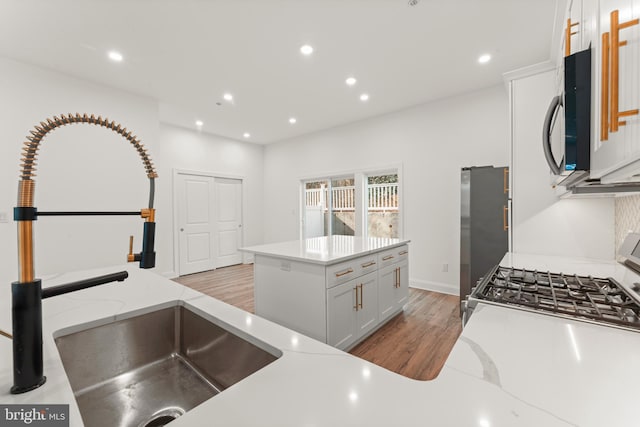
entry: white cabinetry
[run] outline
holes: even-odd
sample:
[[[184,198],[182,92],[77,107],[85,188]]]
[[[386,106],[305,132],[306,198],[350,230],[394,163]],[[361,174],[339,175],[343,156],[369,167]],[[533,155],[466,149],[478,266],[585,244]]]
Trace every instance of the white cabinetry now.
[[[597,3],[597,7],[590,7],[588,16],[593,20],[597,36],[593,38],[594,81],[592,86],[594,93],[592,106],[593,114],[593,123],[591,163],[591,178],[600,178],[603,183],[610,183],[640,180],[640,134],[640,115],[634,114],[640,106],[640,25],[633,23],[640,15],[640,0],[582,0],[587,4]],[[611,24],[616,21],[619,25],[617,31]],[[616,38],[622,44],[615,46]],[[617,19],[611,15],[617,11]],[[621,124],[615,130],[616,122]]]
[[[338,348],[345,349],[372,330],[378,323],[378,301],[377,272],[372,272],[361,277],[331,288],[327,292],[327,343]]]
[[[369,250],[364,254],[343,261],[337,259],[330,263],[282,258],[277,255],[255,251],[254,284],[256,314],[343,350],[349,349],[374,331],[392,316],[402,310],[408,299],[408,246],[404,244],[397,246],[387,245],[377,249]]]
[[[392,251],[383,252],[378,256],[381,267],[378,273],[378,285],[379,315],[381,320],[386,319],[403,307],[408,302],[408,263],[407,259],[408,251],[406,246]]]

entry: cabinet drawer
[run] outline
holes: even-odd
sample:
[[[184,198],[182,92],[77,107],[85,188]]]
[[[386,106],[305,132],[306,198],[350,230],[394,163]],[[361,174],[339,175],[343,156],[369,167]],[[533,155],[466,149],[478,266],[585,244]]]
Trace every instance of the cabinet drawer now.
[[[327,288],[330,288],[339,284],[345,283],[359,276],[360,274],[358,259],[355,259],[328,266],[326,272],[327,276],[326,277]]]
[[[404,260],[408,259],[408,245],[404,245],[392,249],[381,252],[378,255],[378,268],[380,268],[397,263]]]
[[[378,258],[376,253],[368,256],[357,258],[327,267],[327,288],[330,288],[366,274],[377,271],[378,267]]]
[[[356,259],[354,262],[356,262],[358,271],[358,276],[374,272],[378,269],[378,260],[377,253],[369,256]]]

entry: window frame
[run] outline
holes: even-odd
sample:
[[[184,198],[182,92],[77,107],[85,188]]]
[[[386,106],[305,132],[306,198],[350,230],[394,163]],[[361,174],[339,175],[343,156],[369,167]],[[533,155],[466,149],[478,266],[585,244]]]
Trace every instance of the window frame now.
[[[339,179],[349,178],[353,177],[355,190],[354,199],[355,205],[354,207],[355,211],[354,216],[355,220],[354,237],[368,238],[368,229],[367,225],[368,217],[368,206],[367,193],[368,177],[393,174],[397,174],[398,178],[398,239],[404,239],[404,177],[402,164],[393,164],[385,166],[346,171],[327,173],[320,173],[298,178],[299,186],[299,235],[301,240],[306,239],[305,232],[305,226],[306,204],[305,194],[306,184],[310,182],[327,181],[329,182],[327,203],[330,208],[329,211],[332,215],[332,181]],[[328,236],[333,235],[332,221],[329,221],[329,231]]]

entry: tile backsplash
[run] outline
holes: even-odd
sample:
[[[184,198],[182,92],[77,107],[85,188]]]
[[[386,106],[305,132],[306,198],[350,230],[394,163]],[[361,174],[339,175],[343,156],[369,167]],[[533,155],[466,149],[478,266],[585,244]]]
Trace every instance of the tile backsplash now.
[[[615,246],[616,252],[629,231],[640,232],[640,195],[633,195],[635,196],[617,197],[615,200]]]

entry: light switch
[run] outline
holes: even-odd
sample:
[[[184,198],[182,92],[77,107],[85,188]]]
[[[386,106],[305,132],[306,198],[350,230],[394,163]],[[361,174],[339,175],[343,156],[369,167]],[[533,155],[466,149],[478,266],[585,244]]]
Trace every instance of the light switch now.
[[[9,221],[9,219],[8,212],[4,211],[0,211],[0,223],[8,223]]]

